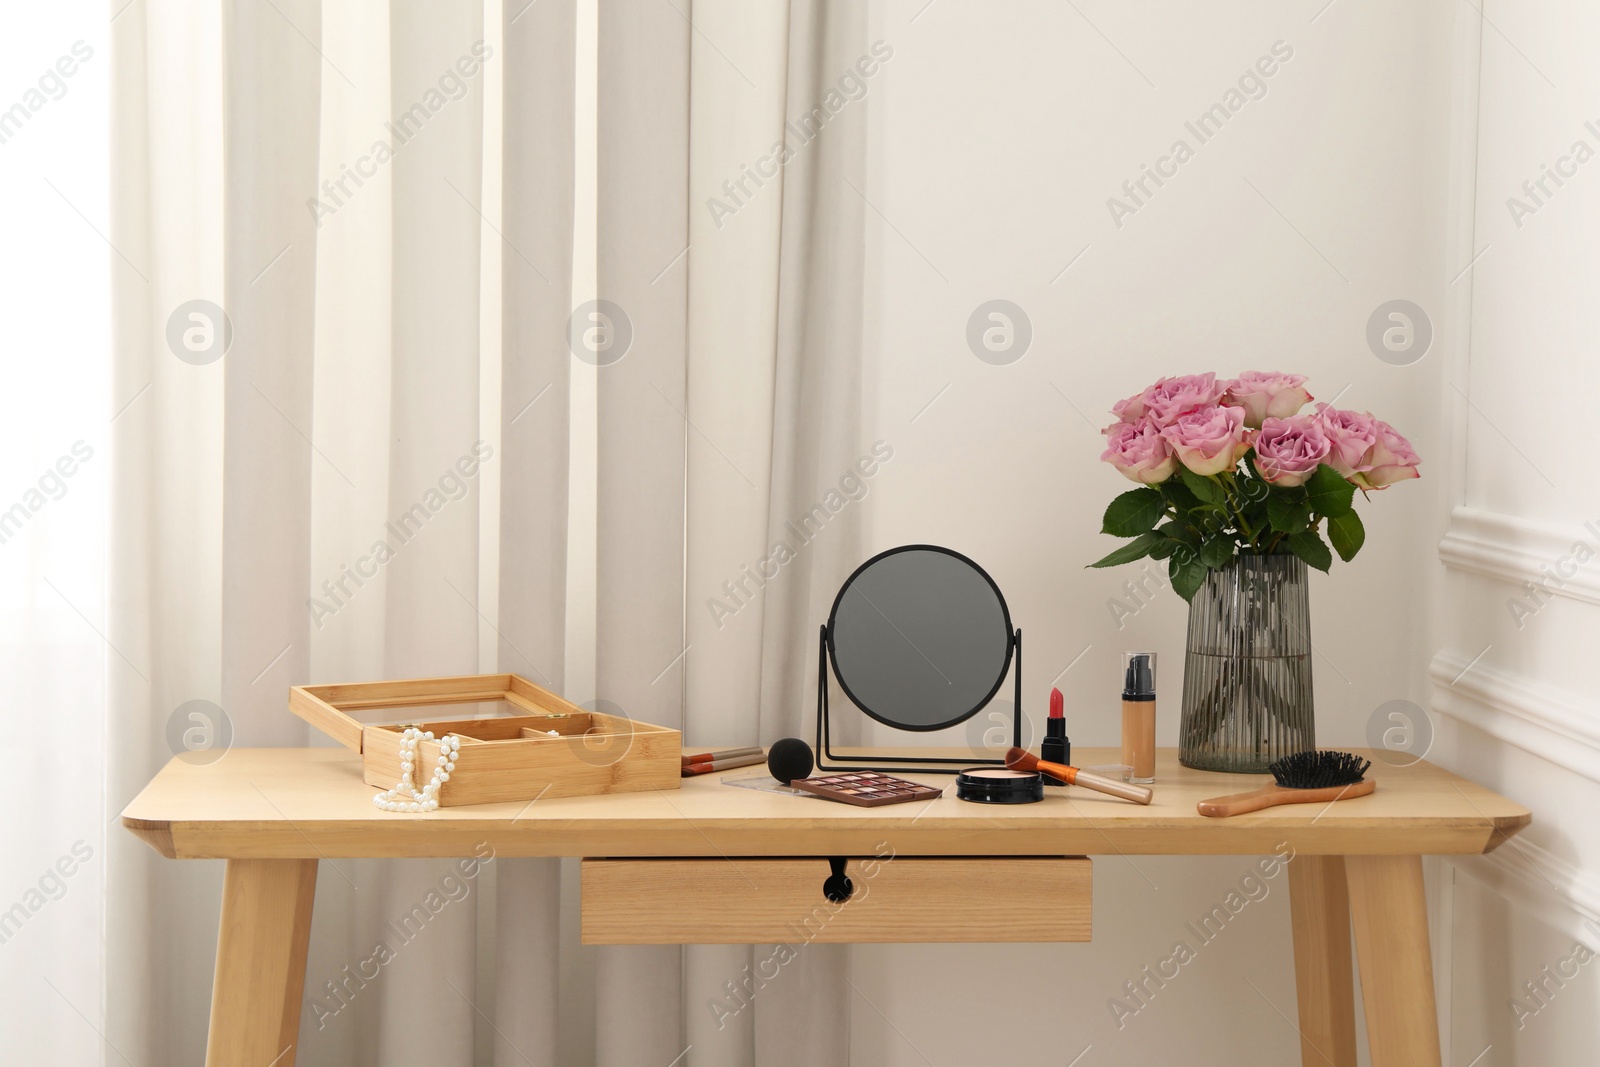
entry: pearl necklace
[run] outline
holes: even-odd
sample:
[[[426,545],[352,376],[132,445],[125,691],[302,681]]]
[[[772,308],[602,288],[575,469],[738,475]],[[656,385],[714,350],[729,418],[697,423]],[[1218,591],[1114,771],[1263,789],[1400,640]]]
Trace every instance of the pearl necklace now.
[[[420,792],[415,787],[413,775],[418,747],[422,740],[435,740],[433,732],[410,726],[402,733],[400,742],[401,779],[397,786],[373,797],[376,808],[392,812],[419,812],[436,810],[439,805],[438,794],[455,768],[461,739],[456,734],[447,734],[439,741],[441,750],[433,776]],[[403,793],[411,799],[398,799]]]

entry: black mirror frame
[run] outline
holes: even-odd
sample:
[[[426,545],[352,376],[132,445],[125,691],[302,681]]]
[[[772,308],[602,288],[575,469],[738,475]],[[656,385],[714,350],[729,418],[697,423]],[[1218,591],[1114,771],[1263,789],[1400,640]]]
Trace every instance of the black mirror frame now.
[[[819,636],[816,747],[818,770],[872,769],[887,772],[924,772],[955,773],[963,767],[1004,764],[1004,758],[891,756],[892,762],[917,765],[909,767],[874,766],[867,768],[860,764],[880,764],[883,756],[839,755],[831,751],[829,680],[830,672],[851,702],[871,719],[889,727],[910,732],[928,732],[946,729],[966,721],[986,707],[1003,684],[1008,670],[1013,674],[1015,689],[1013,724],[1013,747],[1021,747],[1022,656],[1020,628],[1012,628],[1008,605],[996,582],[981,566],[964,554],[942,546],[927,544],[908,544],[886,550],[865,561],[845,580],[834,600],[827,623],[821,626]],[[947,554],[965,563],[985,579],[999,602],[1008,635],[1006,658],[991,690],[974,708],[946,722],[924,726],[909,726],[884,719],[855,696],[839,673],[833,638],[835,620],[841,601],[857,577],[883,558],[910,551],[929,551]]]

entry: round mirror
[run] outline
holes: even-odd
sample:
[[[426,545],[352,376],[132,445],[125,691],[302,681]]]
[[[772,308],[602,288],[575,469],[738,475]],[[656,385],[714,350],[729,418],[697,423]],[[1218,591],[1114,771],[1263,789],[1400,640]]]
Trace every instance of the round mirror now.
[[[957,725],[980,711],[997,692],[1009,668],[1013,647],[1009,612],[997,585],[981,567],[960,553],[936,546],[912,545],[891,549],[867,561],[850,576],[836,598],[828,622],[827,645],[835,673],[846,695],[871,718],[901,730],[930,731]]]

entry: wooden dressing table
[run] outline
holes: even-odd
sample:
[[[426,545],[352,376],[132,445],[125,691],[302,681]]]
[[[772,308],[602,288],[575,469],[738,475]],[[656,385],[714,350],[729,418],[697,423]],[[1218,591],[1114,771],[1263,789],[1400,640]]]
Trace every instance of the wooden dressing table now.
[[[685,780],[674,790],[452,807],[425,814],[380,813],[354,752],[322,749],[234,749],[203,767],[174,758],[124,810],[123,824],[169,859],[227,859],[207,1058],[212,1067],[253,1063],[292,1067],[299,1028],[317,864],[324,857],[470,857],[485,842],[498,857],[583,857],[583,937],[591,943],[751,943],[792,939],[797,928],[828,941],[1089,940],[1091,859],[1095,855],[1271,855],[1287,844],[1303,1064],[1354,1067],[1356,1060],[1350,927],[1353,922],[1373,1067],[1438,1067],[1440,1055],[1421,861],[1423,855],[1489,853],[1530,822],[1528,809],[1424,761],[1403,769],[1374,761],[1375,794],[1330,805],[1292,805],[1218,821],[1197,815],[1196,801],[1256,787],[1262,776],[1220,775],[1181,768],[1172,749],[1159,752],[1155,802],[1145,808],[1079,789],[1052,789],[1042,804],[994,807],[957,801],[949,775],[906,775],[948,788],[932,802],[863,808],[729,787],[718,773]],[[857,895],[839,904],[822,896],[830,858],[844,858]],[[1084,766],[1117,762],[1115,751],[1083,748],[1074,752]],[[1039,916],[1033,926],[1017,927],[1017,916]]]

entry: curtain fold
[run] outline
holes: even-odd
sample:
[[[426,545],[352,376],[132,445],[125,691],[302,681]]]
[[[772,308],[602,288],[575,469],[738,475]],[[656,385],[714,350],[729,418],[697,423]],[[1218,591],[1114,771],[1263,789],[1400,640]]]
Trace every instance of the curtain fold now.
[[[670,3],[631,5],[603,2],[599,5],[597,125],[597,309],[574,329],[590,331],[589,359],[601,367],[598,383],[596,653],[596,699],[622,715],[662,725],[682,726],[684,658],[683,591],[685,409],[689,19]],[[596,1058],[603,1067],[672,1062],[682,1057],[682,953],[674,946],[617,946],[597,953]]]
[[[769,532],[794,544],[796,520],[821,502],[833,515],[813,540],[796,545],[791,577],[770,592],[762,653],[761,727],[769,734],[795,733],[815,712],[816,634],[841,583],[863,559],[859,509],[825,500],[873,449],[862,437],[861,384],[865,251],[866,101],[832,115],[808,140],[795,139],[793,157],[785,169],[772,436],[774,452]],[[843,0],[791,0],[787,108],[793,129],[812,130],[818,111],[832,113],[840,82],[868,52],[866,9]]]
[[[865,267],[866,101],[832,114],[840,82],[868,52],[866,8],[844,0],[790,0],[786,106],[790,129],[808,130],[819,108],[833,116],[808,141],[795,143],[784,177],[771,437],[773,456],[768,528],[773,543],[791,546],[795,556],[768,591],[763,613],[760,714],[764,739],[803,734],[802,723],[813,722],[816,692],[816,634],[841,583],[864,558],[860,506],[849,486],[863,486],[857,464],[874,450],[861,436],[862,300]],[[782,1064],[849,1062],[850,1008],[849,947],[806,944],[766,1000],[757,1002],[757,1062]],[[807,542],[794,533],[819,504],[831,517]]]
[[[501,323],[499,612],[496,657],[500,669],[518,673],[564,694],[571,355],[564,330],[572,299],[575,6],[567,0],[523,9],[507,4],[502,16],[504,100]],[[496,972],[493,1039],[495,1067],[557,1063],[561,983],[561,860],[503,859],[496,867]]]
[[[393,204],[392,167],[374,165],[374,139],[392,117],[390,22],[386,0],[324,0],[319,46],[338,67],[326,71],[322,104],[321,173],[304,207],[316,217],[316,299],[312,438],[319,452],[312,467],[311,546],[311,651],[308,681],[381,677],[386,672],[387,579],[382,568],[370,576],[375,546],[391,517],[389,449],[372,445],[392,435],[391,377]],[[319,864],[298,1063],[376,1066],[380,1010],[387,974],[362,987],[345,976],[366,969],[389,915],[379,888],[386,878],[384,862],[332,860]],[[312,745],[333,744],[311,730]]]
[[[221,705],[235,721],[234,741],[248,746],[304,744],[305,725],[285,714],[281,688],[288,679],[306,676],[309,624],[302,591],[310,587],[311,478],[316,456],[311,444],[315,223],[304,203],[318,179],[321,63],[302,38],[320,39],[321,4],[304,0],[277,11],[244,1],[224,5],[223,307],[232,324],[233,343],[224,357],[223,485],[248,490],[222,493]]]
[[[478,502],[480,479],[494,468],[478,422],[479,290],[483,133],[483,93],[468,90],[468,72],[484,59],[482,4],[471,0],[450,4],[390,5],[390,87],[395,146],[392,171],[391,337],[388,511],[409,538],[386,566],[385,677],[471,674],[478,669]],[[476,1021],[476,905],[470,897],[442,908],[385,968],[377,1021],[377,1062],[472,1066]],[[392,924],[434,893],[450,867],[445,861],[409,860],[384,863],[377,888],[383,918]]]

